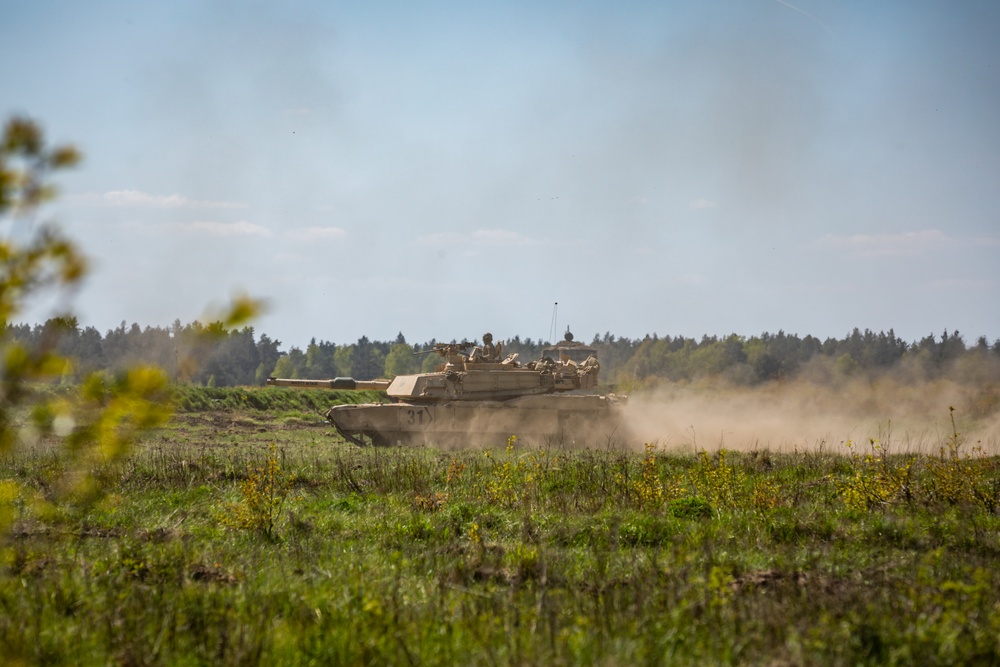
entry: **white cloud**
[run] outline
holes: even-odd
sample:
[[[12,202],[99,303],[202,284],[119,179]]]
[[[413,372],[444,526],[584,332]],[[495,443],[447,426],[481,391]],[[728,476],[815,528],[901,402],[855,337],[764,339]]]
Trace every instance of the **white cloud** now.
[[[179,194],[163,195],[155,195],[135,190],[118,190],[97,194],[93,193],[71,196],[66,199],[79,203],[102,206],[123,207],[183,208],[203,208],[222,209],[245,208],[245,204],[237,202],[194,200]]]
[[[184,223],[171,223],[163,226],[164,228],[190,234],[204,235],[220,237],[249,236],[271,237],[273,235],[270,230],[265,227],[245,221],[229,222],[207,221],[196,221]]]
[[[333,239],[342,238],[347,233],[344,229],[336,227],[318,227],[314,226],[293,230],[285,234],[292,239],[309,241],[316,240]]]
[[[695,210],[701,210],[713,208],[719,205],[715,202],[704,198],[699,198],[691,201],[688,205],[690,209]]]
[[[906,232],[896,234],[856,235],[847,236],[835,235],[826,235],[819,240],[821,244],[828,247],[845,250],[855,255],[868,257],[875,256],[918,256],[923,254],[928,250],[947,242],[948,238],[944,233],[938,230],[920,230],[922,231]]]

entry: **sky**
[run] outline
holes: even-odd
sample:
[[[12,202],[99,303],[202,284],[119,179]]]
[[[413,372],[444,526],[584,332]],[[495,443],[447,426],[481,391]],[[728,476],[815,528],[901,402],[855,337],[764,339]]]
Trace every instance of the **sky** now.
[[[984,1],[685,0],[645,2],[445,2],[0,0],[0,116],[25,115],[40,122],[53,143],[74,143],[86,156],[80,167],[57,177],[61,195],[39,218],[58,222],[91,258],[93,270],[74,302],[81,324],[107,331],[124,321],[145,327],[207,319],[234,295],[247,293],[269,304],[254,328],[290,346],[321,340],[393,339],[401,331],[410,342],[494,336],[550,339],[570,326],[577,337],[757,334],[766,331],[841,338],[855,328],[894,332],[907,341],[958,329],[968,342],[1000,339],[1000,2]]]

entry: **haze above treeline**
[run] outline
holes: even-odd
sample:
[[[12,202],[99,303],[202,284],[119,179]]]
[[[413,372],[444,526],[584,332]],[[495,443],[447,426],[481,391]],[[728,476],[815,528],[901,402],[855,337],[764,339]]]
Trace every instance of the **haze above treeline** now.
[[[843,338],[819,338],[782,332],[695,338],[651,335],[632,339],[608,333],[581,340],[597,349],[603,384],[620,384],[631,390],[655,385],[662,381],[687,382],[713,377],[739,385],[753,385],[776,380],[804,377],[823,381],[892,371],[918,381],[946,376],[972,382],[1000,382],[1000,338],[991,342],[984,336],[967,342],[958,330],[907,342],[893,333],[855,329]],[[118,371],[133,363],[152,363],[163,367],[175,380],[213,386],[263,385],[268,377],[323,379],[344,376],[366,379],[433,370],[441,358],[431,351],[437,339],[411,345],[400,332],[394,340],[376,341],[363,336],[354,343],[342,344],[313,338],[304,349],[294,346],[282,350],[282,342],[250,327],[227,332],[220,324],[182,324],[178,319],[170,328],[121,324],[103,335],[94,327],[80,327],[77,320],[55,318],[41,325],[10,325],[4,335],[29,344],[58,335],[60,352],[74,359],[74,367],[64,380],[71,381],[83,373],[96,370]],[[503,341],[503,354],[516,354],[522,363],[537,359],[551,342],[516,336]]]

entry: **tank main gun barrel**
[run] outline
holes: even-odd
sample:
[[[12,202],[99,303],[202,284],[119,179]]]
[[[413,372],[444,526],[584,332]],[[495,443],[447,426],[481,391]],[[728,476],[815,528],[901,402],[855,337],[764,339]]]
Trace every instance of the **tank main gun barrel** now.
[[[268,386],[281,386],[308,389],[306,388],[355,391],[370,390],[384,391],[390,386],[391,380],[381,379],[366,381],[349,378],[339,378],[322,380],[269,378],[265,381]]]

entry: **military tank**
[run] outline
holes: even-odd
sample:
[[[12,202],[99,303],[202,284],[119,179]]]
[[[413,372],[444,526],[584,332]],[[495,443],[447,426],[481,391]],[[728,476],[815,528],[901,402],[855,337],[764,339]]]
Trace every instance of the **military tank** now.
[[[601,442],[621,434],[621,409],[625,398],[597,393],[597,379],[600,367],[595,350],[574,342],[569,332],[564,342],[546,350],[542,358],[522,365],[515,354],[503,355],[502,344],[494,345],[488,333],[480,346],[468,341],[435,345],[430,351],[443,359],[433,372],[398,376],[393,379],[361,381],[350,378],[315,380],[268,378],[268,385],[339,390],[383,390],[390,402],[384,403],[334,406],[324,415],[343,438],[360,446],[426,445],[442,447],[501,446],[513,435],[519,442],[538,445],[553,444],[579,445]]]

